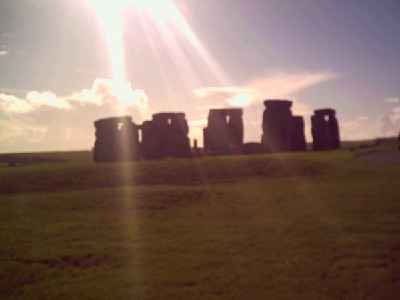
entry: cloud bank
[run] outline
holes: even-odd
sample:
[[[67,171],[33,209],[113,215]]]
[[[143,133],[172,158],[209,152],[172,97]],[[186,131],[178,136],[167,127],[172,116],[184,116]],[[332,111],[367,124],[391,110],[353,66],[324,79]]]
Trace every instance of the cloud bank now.
[[[41,92],[35,91],[29,91],[23,100],[12,95],[0,94],[0,110],[7,114],[25,114],[39,109],[43,107],[48,107],[57,109],[68,110],[72,109],[77,105],[95,105],[99,106],[104,105],[115,105],[121,108],[128,108],[133,107],[137,109],[144,115],[149,108],[147,95],[143,90],[137,89],[133,89],[130,83],[125,81],[121,82],[117,82],[113,80],[97,78],[90,89],[83,89],[82,91],[66,96],[58,96],[54,93],[50,91]]]
[[[142,89],[133,89],[131,83],[124,81],[117,81],[101,78],[96,78],[91,87],[65,96],[60,96],[50,91],[28,91],[25,97],[21,98],[8,94],[0,93],[0,142],[2,146],[1,152],[6,152],[8,147],[12,152],[12,146],[22,145],[26,148],[32,149],[39,146],[41,140],[44,148],[48,143],[57,148],[65,148],[65,144],[75,148],[88,147],[94,137],[92,122],[98,118],[124,114],[133,115],[137,121],[146,119],[150,113],[148,97]],[[84,145],[78,147],[80,143]]]
[[[207,87],[196,89],[194,90],[194,94],[200,98],[207,98],[212,99],[214,104],[227,105],[237,107],[246,107],[251,105],[260,103],[267,98],[282,98],[293,97],[298,92],[321,83],[335,79],[337,76],[330,72],[304,73],[295,73],[277,72],[272,74],[268,74],[262,77],[249,82],[241,86],[219,87]]]

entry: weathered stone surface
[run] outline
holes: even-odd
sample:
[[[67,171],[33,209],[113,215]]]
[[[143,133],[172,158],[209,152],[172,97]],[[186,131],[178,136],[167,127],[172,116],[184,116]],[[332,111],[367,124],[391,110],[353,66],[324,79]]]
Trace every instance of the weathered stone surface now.
[[[98,120],[94,123],[96,130],[96,138],[93,156],[94,160],[99,162],[129,160],[138,160],[142,157],[146,159],[160,159],[167,156],[174,157],[190,157],[191,153],[190,142],[188,136],[188,126],[184,113],[160,113],[153,115],[152,121],[146,121],[140,126],[134,124],[129,116],[109,118]],[[139,133],[141,133],[141,141],[139,141]]]
[[[204,152],[207,154],[238,154],[242,153],[243,139],[243,130],[242,109],[211,109],[208,118],[208,126],[203,130],[204,146]]]
[[[313,146],[313,150],[319,151],[336,149],[340,149],[340,142],[339,129],[338,122],[336,116],[336,111],[332,109],[320,109],[314,111],[314,114],[311,118],[312,128]]]
[[[164,157],[169,157],[182,158],[191,156],[190,142],[188,136],[189,131],[186,119],[184,113],[159,113],[153,115],[153,120],[144,122],[142,126],[142,147],[143,157],[147,159],[158,159]]]
[[[280,100],[275,99],[264,101],[265,108],[263,115],[263,133],[262,142],[267,152],[298,151],[302,151],[306,150],[306,145],[304,131],[304,122],[302,116],[293,116],[291,111],[292,101],[286,100]]]
[[[159,136],[159,132],[158,132],[156,124],[152,121],[146,121],[140,126],[142,139],[141,142],[141,154],[144,159],[161,159],[163,156],[163,150],[161,140]]]
[[[117,117],[102,119],[95,121],[94,125],[96,129],[96,138],[93,156],[94,161],[99,162],[105,162],[125,160],[136,160],[140,158],[139,146],[138,131],[136,126],[128,115],[123,117]]]
[[[291,122],[291,135],[290,150],[293,151],[306,151],[306,142],[304,130],[304,121],[303,117],[299,116],[293,116]]]

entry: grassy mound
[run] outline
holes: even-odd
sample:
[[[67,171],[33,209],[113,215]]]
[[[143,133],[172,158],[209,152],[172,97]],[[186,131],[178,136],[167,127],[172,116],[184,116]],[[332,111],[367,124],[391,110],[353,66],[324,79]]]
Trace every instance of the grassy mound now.
[[[316,176],[326,171],[327,164],[321,161],[308,160],[299,155],[279,154],[281,155],[255,156],[241,156],[202,158],[175,160],[147,161],[103,164],[98,164],[91,162],[79,162],[59,164],[25,165],[15,168],[0,168],[0,189],[5,193],[38,192],[111,187],[135,185],[152,185],[156,184],[169,185],[197,185],[239,180],[256,177],[265,177]]]
[[[0,167],[0,222],[2,229],[0,248],[0,295],[2,299],[62,298],[139,299],[275,299],[332,299],[353,298],[396,299],[400,292],[400,203],[398,199],[398,182],[400,166],[368,164],[354,159],[358,153],[337,151],[321,153],[299,153],[233,157],[218,157],[184,160],[147,161],[128,163],[100,164],[84,161],[19,166],[15,168]]]

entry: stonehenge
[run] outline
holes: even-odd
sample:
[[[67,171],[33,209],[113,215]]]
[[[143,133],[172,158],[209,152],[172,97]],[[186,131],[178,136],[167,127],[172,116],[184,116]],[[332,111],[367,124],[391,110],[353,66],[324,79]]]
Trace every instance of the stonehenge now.
[[[96,135],[95,145],[93,153],[93,159],[97,162],[107,162],[127,160],[139,160],[139,145],[138,128],[132,121],[131,117],[127,116],[115,117],[97,120],[93,123],[96,129],[95,135]]]
[[[208,126],[203,129],[204,153],[207,154],[238,154],[242,153],[243,139],[243,130],[242,109],[211,109],[208,118]]]
[[[131,121],[131,117],[127,116],[102,119],[95,121],[94,125],[96,129],[96,137],[93,155],[93,160],[97,162],[105,162],[146,159],[160,159],[166,157],[190,157],[191,153],[190,142],[188,136],[188,126],[184,113],[159,113],[153,115],[152,121],[146,121],[141,125],[137,125]],[[141,134],[141,140],[138,138]]]
[[[264,101],[265,111],[264,109],[262,127],[263,131],[262,142],[266,152],[300,151],[306,151],[306,145],[304,131],[304,121],[302,116],[293,116],[291,111],[292,101],[286,100],[278,100],[274,99]]]
[[[146,159],[160,159],[164,157],[169,157],[182,158],[191,156],[191,151],[190,142],[188,136],[189,130],[184,113],[159,113],[153,115],[153,120],[144,122],[141,128],[142,130],[142,156]]]
[[[315,110],[314,114],[311,118],[312,131],[313,143],[313,150],[318,151],[338,149],[340,148],[340,142],[338,122],[336,118],[336,111],[328,108],[324,109]]]
[[[190,145],[188,124],[184,112],[165,112],[153,114],[151,120],[146,120],[140,125],[133,123],[130,116],[113,117],[98,120],[94,122],[96,139],[93,151],[93,161],[98,162],[131,161],[143,159],[161,159],[166,157],[183,158],[206,155],[253,154],[271,152],[306,151],[305,126],[303,116],[294,116],[291,111],[292,100],[269,99],[264,101],[265,108],[262,118],[262,133],[261,142],[254,142],[244,143],[243,109],[238,108],[232,109],[210,109],[207,122],[207,127],[203,128],[203,149],[199,148],[196,139],[194,143],[194,149]],[[335,110],[328,108],[315,110],[311,120],[312,146],[314,151],[340,149],[340,143],[339,128]]]

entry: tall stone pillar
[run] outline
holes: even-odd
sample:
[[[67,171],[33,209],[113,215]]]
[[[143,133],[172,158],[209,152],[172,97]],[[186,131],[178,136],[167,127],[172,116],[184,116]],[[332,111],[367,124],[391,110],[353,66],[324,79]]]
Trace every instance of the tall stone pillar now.
[[[262,141],[265,147],[268,152],[276,152],[289,151],[291,144],[291,126],[292,114],[291,110],[292,102],[287,100],[265,100],[264,104],[266,108],[263,114],[263,139]]]
[[[143,157],[147,159],[159,159],[163,157],[190,157],[191,153],[190,142],[188,136],[189,131],[186,119],[184,113],[159,113],[153,115],[152,121],[147,121],[142,124],[142,149]]]
[[[300,151],[306,151],[306,144],[304,130],[304,121],[302,116],[293,116],[291,111],[292,101],[286,100],[280,100],[274,99],[264,101],[265,108],[263,115],[263,132],[262,143],[266,152]]]
[[[169,137],[167,141],[168,149],[168,156],[179,158],[191,157],[191,150],[189,136],[188,138],[189,128],[184,113],[174,113],[169,115],[168,124],[168,135]]]
[[[99,162],[106,162],[126,160],[135,160],[140,159],[138,134],[136,125],[132,122],[131,117],[126,116],[124,117],[118,117],[102,119],[95,121],[94,123],[96,130],[96,138],[93,156],[94,161]]]
[[[242,153],[243,139],[243,130],[242,109],[211,109],[209,112],[207,127],[203,129],[204,147],[205,154],[238,154]]]
[[[291,127],[290,150],[293,151],[306,151],[306,142],[304,130],[304,121],[303,117],[299,116],[293,116],[291,122]]]
[[[340,149],[340,142],[339,129],[338,122],[336,116],[336,111],[332,109],[320,109],[314,111],[314,114],[311,118],[312,127],[313,145],[313,150],[319,151],[336,149]]]
[[[143,159],[161,159],[163,156],[163,147],[156,124],[152,121],[144,121],[141,127],[142,133],[141,150]]]
[[[228,124],[228,128],[230,143],[232,145],[235,147],[243,147],[244,129],[242,117],[242,110],[240,109],[230,109],[227,113],[227,114],[229,118]]]

